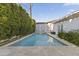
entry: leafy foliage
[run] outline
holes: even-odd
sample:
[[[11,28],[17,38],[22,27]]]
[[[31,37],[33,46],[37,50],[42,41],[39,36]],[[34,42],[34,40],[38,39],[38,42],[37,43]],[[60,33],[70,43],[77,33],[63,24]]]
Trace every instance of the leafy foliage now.
[[[60,38],[64,39],[66,34],[65,32],[59,32],[58,35]]]
[[[68,41],[78,46],[79,46],[79,33],[77,32],[72,32],[64,33],[66,32],[62,33],[62,32],[58,34],[59,37]]]
[[[0,4],[0,40],[6,39],[7,38],[11,38],[13,36],[21,35],[25,35],[31,33],[35,31],[35,20],[31,19],[29,15],[26,11],[26,10],[21,7],[20,5],[16,4],[9,4],[5,3],[7,4]]]

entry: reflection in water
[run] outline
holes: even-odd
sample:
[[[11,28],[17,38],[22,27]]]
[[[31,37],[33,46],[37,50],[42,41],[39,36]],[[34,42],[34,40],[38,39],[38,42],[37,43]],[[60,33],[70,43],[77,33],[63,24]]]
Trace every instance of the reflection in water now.
[[[53,45],[51,44],[54,43],[53,38],[49,37],[48,36],[49,40],[48,38],[49,45]]]

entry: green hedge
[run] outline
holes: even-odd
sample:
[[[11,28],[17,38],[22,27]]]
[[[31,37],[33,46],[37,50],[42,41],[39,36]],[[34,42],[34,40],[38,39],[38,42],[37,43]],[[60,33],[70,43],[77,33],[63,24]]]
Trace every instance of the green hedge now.
[[[64,39],[78,46],[79,46],[79,33],[75,32],[71,32],[65,33],[66,32],[62,33],[59,33],[58,35],[59,37]]]
[[[58,35],[60,38],[64,39],[66,34],[65,32],[59,32]]]
[[[0,40],[7,39],[5,38],[10,38],[14,36],[21,35],[25,35],[31,33],[35,31],[35,20],[31,19],[31,18],[27,12],[25,12],[27,11],[20,6],[22,5],[17,4],[13,3],[15,4],[10,3],[12,4],[6,3],[2,4],[4,3],[0,4]]]
[[[68,41],[75,44],[79,46],[79,33],[75,32],[70,32],[66,34],[65,40],[69,40]]]

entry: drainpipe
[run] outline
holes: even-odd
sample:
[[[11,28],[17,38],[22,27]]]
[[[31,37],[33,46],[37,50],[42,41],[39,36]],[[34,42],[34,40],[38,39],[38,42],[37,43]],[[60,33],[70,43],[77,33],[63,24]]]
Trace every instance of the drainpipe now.
[[[63,22],[61,22],[61,32],[63,32]]]

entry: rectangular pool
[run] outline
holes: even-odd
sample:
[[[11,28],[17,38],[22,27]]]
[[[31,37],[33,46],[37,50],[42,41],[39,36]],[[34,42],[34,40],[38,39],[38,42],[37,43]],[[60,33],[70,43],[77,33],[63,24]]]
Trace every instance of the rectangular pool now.
[[[65,44],[53,38],[46,34],[34,34],[30,36],[23,39],[22,40],[12,44],[11,46],[67,46]]]

